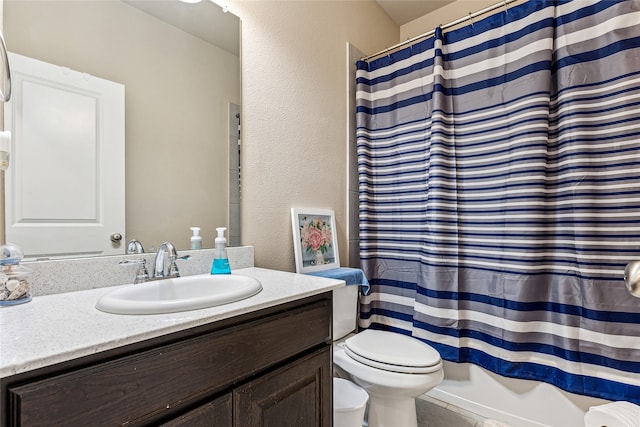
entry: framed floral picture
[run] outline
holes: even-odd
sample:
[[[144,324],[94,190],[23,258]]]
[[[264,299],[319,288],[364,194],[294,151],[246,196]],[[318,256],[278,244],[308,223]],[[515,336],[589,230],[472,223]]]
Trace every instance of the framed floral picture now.
[[[291,211],[296,273],[304,273],[340,267],[337,240],[334,210],[292,208]]]

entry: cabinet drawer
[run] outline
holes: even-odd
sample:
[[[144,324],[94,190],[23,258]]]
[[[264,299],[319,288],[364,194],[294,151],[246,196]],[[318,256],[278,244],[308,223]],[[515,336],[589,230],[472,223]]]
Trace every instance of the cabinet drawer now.
[[[233,413],[232,394],[228,393],[214,400],[168,422],[161,424],[161,427],[233,427]]]
[[[330,302],[324,300],[309,305],[188,339],[49,378],[9,388],[9,400],[13,415],[10,425],[46,426],[57,425],[143,425],[163,418],[195,401],[204,399],[278,363],[329,341],[331,312]]]

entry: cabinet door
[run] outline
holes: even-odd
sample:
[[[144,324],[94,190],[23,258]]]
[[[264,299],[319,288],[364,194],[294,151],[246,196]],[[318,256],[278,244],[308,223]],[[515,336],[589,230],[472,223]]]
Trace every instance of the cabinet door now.
[[[239,388],[234,391],[234,427],[330,427],[332,423],[332,386],[330,345],[325,348],[271,373],[265,375]]]
[[[161,427],[233,427],[232,418],[233,414],[232,409],[232,393],[228,394],[188,412],[177,418],[161,425]]]

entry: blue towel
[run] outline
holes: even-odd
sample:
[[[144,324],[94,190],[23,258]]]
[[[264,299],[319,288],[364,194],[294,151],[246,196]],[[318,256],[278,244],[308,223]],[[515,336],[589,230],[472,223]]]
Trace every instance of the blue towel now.
[[[342,267],[340,268],[330,269],[307,273],[307,274],[317,276],[341,280],[345,281],[347,285],[361,285],[363,294],[366,295],[370,292],[370,285],[362,269]]]

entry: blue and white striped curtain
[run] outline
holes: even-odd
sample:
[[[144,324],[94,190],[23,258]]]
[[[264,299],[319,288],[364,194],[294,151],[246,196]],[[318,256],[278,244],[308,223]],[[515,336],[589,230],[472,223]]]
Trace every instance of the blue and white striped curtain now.
[[[640,299],[633,298],[623,285],[623,270],[628,261],[640,258],[640,1],[529,1],[452,32],[441,32],[418,44],[370,62],[358,62],[357,101],[361,260],[373,290],[363,301],[360,323],[364,327],[391,330],[416,337],[434,346],[445,360],[474,363],[501,375],[548,382],[570,392],[640,404]]]

